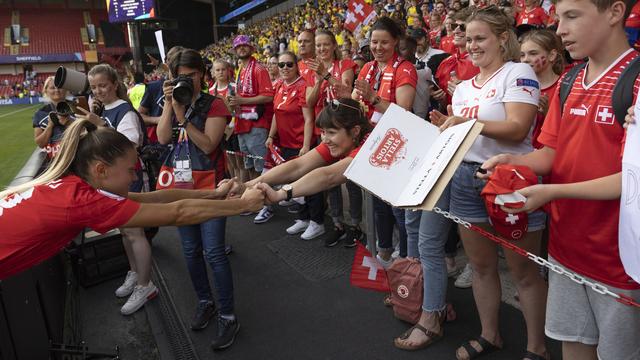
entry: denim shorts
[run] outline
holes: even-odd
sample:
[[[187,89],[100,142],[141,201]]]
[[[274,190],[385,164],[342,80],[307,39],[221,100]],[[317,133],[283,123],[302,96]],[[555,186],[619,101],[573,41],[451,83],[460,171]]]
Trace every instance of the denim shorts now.
[[[264,158],[267,154],[267,150],[265,144],[268,134],[268,129],[254,127],[247,133],[238,134],[238,138],[240,150],[244,153],[263,158],[259,159],[252,157],[244,157],[244,163],[245,169],[254,169],[256,172],[261,173],[264,167]]]
[[[489,218],[486,209],[484,201],[480,194],[486,184],[486,180],[475,178],[476,169],[481,165],[478,163],[462,162],[456,171],[451,181],[450,212],[454,215],[470,223],[489,223]],[[546,214],[539,210],[528,214],[528,232],[532,232],[541,230],[545,228],[546,220]]]

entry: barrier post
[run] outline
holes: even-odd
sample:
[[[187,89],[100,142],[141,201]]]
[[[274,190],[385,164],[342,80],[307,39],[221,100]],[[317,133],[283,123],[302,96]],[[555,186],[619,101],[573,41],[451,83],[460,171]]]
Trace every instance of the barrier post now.
[[[371,193],[363,189],[364,193],[365,212],[366,226],[366,233],[367,247],[370,252],[372,257],[375,259],[377,254],[377,246],[375,226],[374,219],[374,214],[373,197]]]

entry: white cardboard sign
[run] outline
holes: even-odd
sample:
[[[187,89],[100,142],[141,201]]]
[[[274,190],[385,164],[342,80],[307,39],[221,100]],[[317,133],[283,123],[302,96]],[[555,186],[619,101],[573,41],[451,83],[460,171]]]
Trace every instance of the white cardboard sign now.
[[[640,283],[640,220],[640,177],[640,130],[637,123],[628,126],[622,163],[622,188],[620,206],[619,231],[619,248],[620,256],[626,272],[636,282]],[[634,110],[636,119],[636,123],[640,120],[640,103],[636,103]]]
[[[458,125],[441,132],[437,126],[433,125],[395,104],[391,104],[345,172],[346,177],[385,201],[396,207],[407,207],[431,210],[467,151],[480,132],[482,125],[473,120]]]

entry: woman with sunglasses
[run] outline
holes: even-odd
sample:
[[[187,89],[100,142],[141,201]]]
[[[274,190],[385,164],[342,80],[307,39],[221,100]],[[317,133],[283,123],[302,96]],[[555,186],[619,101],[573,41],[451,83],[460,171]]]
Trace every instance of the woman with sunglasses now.
[[[280,147],[282,157],[286,160],[301,156],[309,152],[315,140],[314,129],[314,120],[313,109],[306,102],[306,92],[307,86],[305,81],[299,74],[297,58],[292,52],[286,51],[279,56],[277,65],[281,81],[276,84],[274,99],[274,115],[268,137],[265,143],[268,150],[275,143]],[[305,200],[299,215],[293,226],[288,228],[286,232],[291,233],[290,229],[309,225],[310,221],[321,223],[324,216],[323,207],[321,196],[308,196]],[[266,220],[274,216],[270,206],[266,206],[261,213]],[[301,238],[305,239],[304,232]]]
[[[316,126],[322,130],[322,143],[302,156],[275,167],[256,179],[244,184],[239,184],[231,190],[231,194],[240,194],[245,189],[257,184],[264,191],[269,203],[276,203],[283,200],[290,200],[295,197],[312,195],[346,183],[347,179],[343,174],[361,147],[372,128],[365,111],[356,100],[345,98],[332,100],[323,110],[316,120]],[[352,239],[361,239],[353,227],[346,227],[347,236]],[[280,190],[275,191],[270,187],[284,183]]]
[[[467,80],[478,74],[479,70],[472,62],[466,49],[466,27],[465,20],[471,15],[471,11],[467,8],[458,12],[452,17],[453,45],[455,49],[451,56],[441,62],[435,74],[435,79],[439,89],[432,91],[432,96],[440,101],[441,105],[440,109],[445,111],[447,105],[451,104],[451,98],[457,84],[463,80]]]
[[[364,65],[355,83],[355,88],[352,94],[352,98],[364,101],[368,106],[368,117],[375,125],[392,102],[411,112],[416,92],[417,74],[414,64],[398,56],[397,50],[399,41],[403,35],[403,31],[395,21],[386,17],[382,17],[375,22],[371,29],[370,47],[374,60]],[[406,232],[404,228],[404,210],[394,208],[374,196],[374,215],[380,250],[378,260],[386,267],[392,263],[391,255],[393,251],[392,238],[394,223],[399,227],[402,241],[406,241]]]
[[[351,92],[355,74],[356,64],[349,58],[342,58],[336,38],[331,31],[321,29],[315,32],[315,50],[316,58],[307,61],[307,67],[311,70],[306,77],[307,85],[307,103],[314,106],[316,118],[326,105],[333,100],[338,98],[338,93]],[[345,234],[345,227],[343,223],[343,212],[342,189],[339,187],[328,191],[330,214],[333,220],[334,230],[332,234],[326,238],[325,245],[329,247],[336,245]],[[347,182],[347,187],[351,203],[350,207],[353,226],[357,226],[361,219],[361,189],[351,182]],[[315,227],[317,223],[313,220],[309,227]],[[316,127],[315,134],[319,135],[320,130]],[[354,243],[347,238],[348,245]]]
[[[54,76],[49,76],[44,83],[44,97],[47,103],[35,113],[32,120],[34,131],[34,138],[35,142],[40,148],[45,150],[49,159],[50,159],[58,152],[59,148],[58,144],[62,138],[67,125],[71,120],[69,116],[65,114],[58,115],[56,112],[57,105],[65,100],[67,93],[65,89],[57,88],[54,84]],[[53,117],[49,115],[53,112]]]
[[[474,119],[484,125],[481,135],[475,141],[451,180],[450,211],[453,215],[481,227],[490,232],[496,231],[490,223],[486,205],[480,193],[485,184],[484,180],[475,178],[476,171],[481,164],[495,155],[504,153],[525,154],[533,151],[531,140],[532,127],[538,110],[540,87],[535,73],[529,65],[515,62],[520,58],[520,47],[508,17],[497,7],[491,6],[474,13],[467,21],[467,49],[474,64],[479,67],[480,73],[470,80],[463,81],[455,89],[452,105],[453,116],[447,117],[441,114],[432,114],[432,122],[443,123],[441,130]],[[498,271],[497,244],[478,233],[461,226],[459,231],[473,271],[472,286],[482,328],[480,336],[463,344],[455,353],[459,360],[471,359],[501,349],[504,343],[499,333],[499,310],[501,298],[501,289]],[[505,248],[504,253],[513,280],[519,293],[520,303],[527,327],[527,347],[522,358],[532,360],[548,359],[544,335],[545,306],[547,289],[537,264]],[[519,217],[507,218],[511,223],[520,226],[512,231],[501,231],[501,235],[532,254],[540,254],[542,230],[545,226],[545,215],[540,211],[528,214],[525,225]]]

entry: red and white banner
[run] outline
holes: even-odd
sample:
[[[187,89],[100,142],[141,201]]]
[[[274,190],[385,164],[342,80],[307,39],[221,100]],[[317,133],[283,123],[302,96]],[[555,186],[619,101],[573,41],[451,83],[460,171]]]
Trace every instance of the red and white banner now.
[[[355,34],[359,29],[363,25],[369,24],[376,15],[376,13],[371,5],[367,4],[364,0],[354,0],[349,2],[344,24],[344,28]]]
[[[382,266],[361,243],[357,243],[357,246],[351,273],[350,279],[352,286],[384,292],[389,292],[390,289],[386,272]]]

